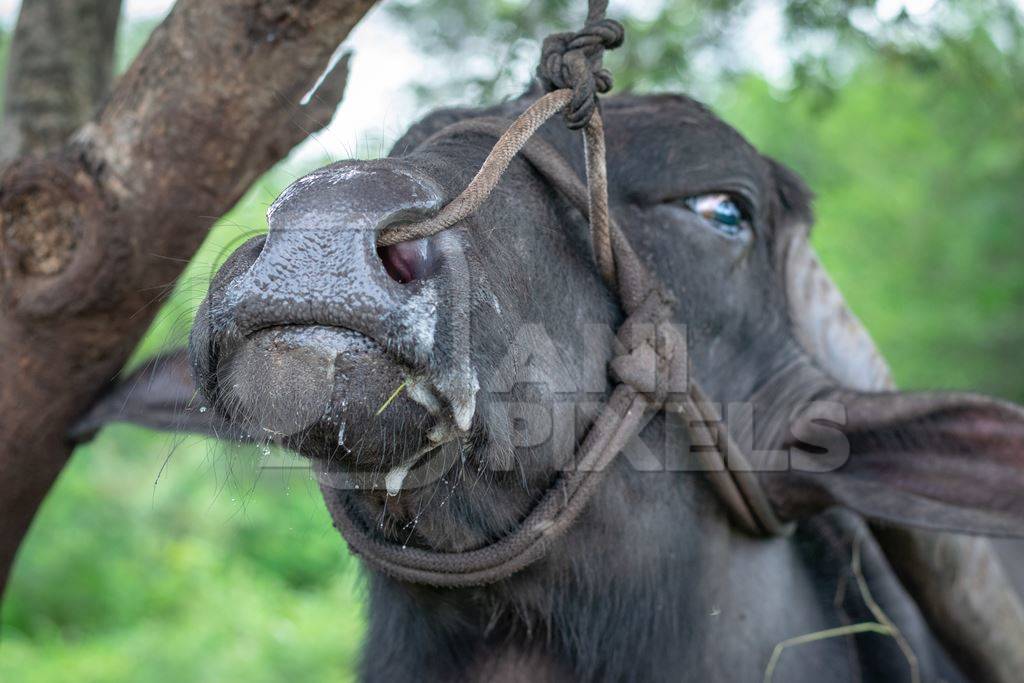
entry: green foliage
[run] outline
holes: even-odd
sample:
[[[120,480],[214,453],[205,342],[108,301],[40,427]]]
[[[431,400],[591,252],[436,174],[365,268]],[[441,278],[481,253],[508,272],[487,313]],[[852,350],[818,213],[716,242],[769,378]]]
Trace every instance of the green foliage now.
[[[985,31],[976,31],[963,39],[947,41],[933,51],[931,67],[922,71],[914,63],[883,53],[865,61],[825,104],[813,89],[779,94],[754,77],[744,80],[718,104],[721,112],[763,150],[797,169],[817,192],[818,226],[813,236],[824,261],[889,358],[901,385],[913,387],[959,387],[986,391],[1019,401],[1024,400],[1024,381],[1013,365],[1024,343],[1024,279],[1021,268],[1024,240],[1020,217],[1024,214],[1024,139],[1018,134],[1024,124],[1024,83],[1018,75],[1024,62],[1023,42],[1013,52],[997,48]]]
[[[260,454],[208,442],[154,435],[132,427],[108,429],[92,446],[80,449],[42,510],[20,559],[4,609],[4,639],[0,645],[0,680],[9,681],[211,681],[350,680],[362,625],[361,590],[341,539],[333,530],[316,487],[299,462],[292,469],[259,471]]]
[[[124,72],[147,41],[151,32],[161,23],[155,19],[134,21],[126,30],[122,30],[116,47],[114,62],[115,71],[119,74]]]
[[[586,3],[575,0],[554,0],[534,3],[527,0],[500,0],[489,2],[470,0],[396,0],[384,6],[400,23],[409,27],[422,51],[440,63],[430,82],[418,87],[418,94],[425,103],[450,102],[451,95],[458,92],[460,101],[475,104],[518,95],[525,89],[536,66],[542,39],[552,32],[579,29],[586,14]],[[657,87],[689,78],[693,56],[718,47],[753,3],[748,0],[676,0],[640,10],[618,5],[613,16],[626,26],[627,43],[606,57],[606,64],[613,70],[618,90]],[[498,55],[484,60],[466,60],[466,55]]]
[[[4,104],[4,90],[2,78],[6,71],[8,54],[10,39],[10,33],[4,26],[0,25],[0,113],[2,113]]]
[[[1024,379],[1016,366],[1024,340],[1024,229],[1024,91],[1024,51],[1019,18],[1002,0],[952,0],[942,5],[952,20],[916,23],[903,16],[871,34],[847,20],[853,5],[872,5],[868,0],[789,1],[789,29],[795,38],[826,35],[831,39],[828,55],[800,54],[792,87],[774,88],[757,75],[730,71],[729,39],[750,3],[726,0],[708,3],[664,2],[651,14],[626,16],[631,39],[623,53],[608,56],[618,87],[680,89],[714,79],[715,108],[761,148],[801,172],[818,194],[815,242],[851,304],[872,330],[905,387],[969,387],[1024,401]],[[283,456],[115,426],[78,452],[46,503],[23,550],[2,609],[0,681],[213,681],[346,680],[351,679],[364,620],[358,574],[303,467],[273,469]],[[427,102],[486,100],[519,92],[513,76],[530,71],[545,32],[578,26],[581,2],[528,3],[523,0],[402,0],[384,6],[415,32],[425,51],[453,67],[422,89]],[[173,291],[131,363],[185,341],[192,316],[217,265],[241,242],[265,229],[264,211],[280,189],[305,169],[287,161],[268,174],[214,230]],[[122,67],[137,49],[149,28],[132,29],[118,53]],[[467,55],[496,55],[499,59],[466,60]],[[0,31],[0,67],[7,41]]]
[[[416,87],[424,104],[453,103],[482,104],[522,93],[536,65],[542,39],[552,32],[577,30],[582,24],[587,3],[582,0],[489,0],[393,0],[382,7],[404,26],[416,45],[438,65],[429,81]],[[1023,30],[1017,0],[943,0],[923,17],[910,17],[905,11],[883,22],[873,11],[881,0],[785,0],[781,4],[786,35],[786,53],[794,65],[794,84],[826,91],[841,84],[836,81],[861,59],[881,51],[908,61],[929,62],[936,43],[946,38],[957,39],[975,29],[1018,34]],[[760,31],[757,12],[766,4],[757,0],[662,0],[642,3],[613,3],[609,15],[625,24],[626,42],[605,57],[605,63],[613,71],[617,91],[684,90],[702,97],[718,97],[723,80],[745,72],[746,43]],[[486,54],[486,59],[466,58]]]

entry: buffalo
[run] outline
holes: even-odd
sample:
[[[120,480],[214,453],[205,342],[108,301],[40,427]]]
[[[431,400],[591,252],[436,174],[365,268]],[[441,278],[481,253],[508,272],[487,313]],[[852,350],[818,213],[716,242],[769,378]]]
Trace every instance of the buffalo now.
[[[369,621],[360,671],[367,681],[964,680],[982,677],[917,601],[879,541],[904,528],[1014,537],[1024,529],[1024,410],[992,398],[966,393],[903,393],[892,388],[886,365],[820,265],[808,241],[813,196],[794,171],[759,152],[705,106],[683,95],[614,96],[604,100],[610,210],[644,265],[671,291],[673,325],[685,335],[689,366],[731,434],[752,456],[757,478],[789,532],[764,538],[737,527],[692,456],[705,447],[681,421],[651,413],[638,437],[629,441],[574,524],[534,563],[499,581],[453,588],[405,580],[368,565]],[[433,237],[380,247],[382,230],[436,213],[466,186],[496,140],[484,127],[459,124],[480,119],[510,121],[538,96],[533,92],[493,108],[437,110],[412,127],[383,160],[335,162],[292,183],[268,210],[269,233],[239,247],[216,275],[195,320],[189,348],[192,377],[182,373],[181,355],[162,358],[143,371],[159,377],[134,394],[121,419],[284,445],[309,458],[330,509],[343,507],[364,522],[369,535],[394,547],[455,553],[487,546],[513,533],[562,471],[571,470],[578,446],[615,383],[607,368],[624,313],[593,262],[586,217],[525,158],[516,158],[490,198],[469,218]],[[586,166],[581,136],[553,119],[537,133],[583,179]],[[101,411],[82,423],[85,432],[113,416]]]

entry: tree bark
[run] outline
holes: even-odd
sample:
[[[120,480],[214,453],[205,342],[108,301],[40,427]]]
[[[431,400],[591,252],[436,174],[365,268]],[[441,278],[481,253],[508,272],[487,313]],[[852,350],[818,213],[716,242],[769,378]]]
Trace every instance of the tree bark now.
[[[58,147],[76,129],[94,114],[99,102],[108,94],[113,74],[114,47],[122,0],[23,0],[15,30],[10,53],[2,124],[0,128],[0,164],[23,154],[38,154]]]
[[[44,158],[20,157],[0,172],[0,414],[0,590],[4,584],[17,549],[40,503],[71,454],[66,432],[123,365],[155,313],[151,292],[174,281],[217,217],[231,207],[256,178],[312,132],[328,123],[342,95],[348,68],[345,59],[326,77],[307,107],[298,103],[315,83],[339,44],[376,0],[181,0],[157,29],[94,120],[81,127],[66,146]]]

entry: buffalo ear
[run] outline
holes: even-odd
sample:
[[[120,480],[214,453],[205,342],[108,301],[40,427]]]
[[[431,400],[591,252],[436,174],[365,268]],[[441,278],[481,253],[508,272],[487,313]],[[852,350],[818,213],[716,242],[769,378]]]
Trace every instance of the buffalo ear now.
[[[1013,404],[974,394],[956,393],[862,393],[842,391],[830,397],[827,422],[822,420],[820,404],[813,404],[793,423],[789,470],[764,476],[770,495],[783,517],[799,520],[832,506],[844,506],[872,520],[932,529],[987,535],[1024,536],[1024,409]]]
[[[83,443],[93,439],[102,427],[113,422],[130,423],[161,431],[188,432],[238,441],[253,441],[250,437],[228,424],[208,405],[196,388],[186,349],[178,349],[153,358],[108,390],[72,428],[68,437],[75,443]]]

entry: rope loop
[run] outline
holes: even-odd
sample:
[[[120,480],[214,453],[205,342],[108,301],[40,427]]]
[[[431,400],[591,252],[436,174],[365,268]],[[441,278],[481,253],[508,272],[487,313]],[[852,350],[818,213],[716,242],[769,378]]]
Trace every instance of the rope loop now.
[[[562,89],[572,89],[573,97],[565,111],[565,123],[571,130],[583,129],[588,123],[598,104],[597,96],[611,90],[613,83],[612,75],[602,64],[604,50],[618,48],[624,40],[624,28],[618,21],[602,18],[588,21],[581,31],[552,34],[544,40],[536,75],[547,92]]]

